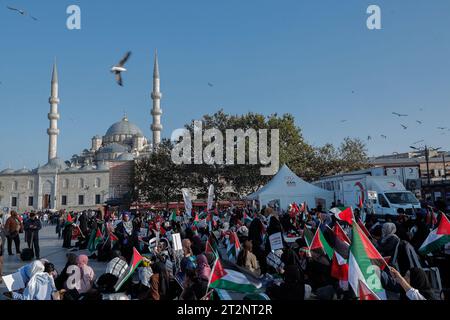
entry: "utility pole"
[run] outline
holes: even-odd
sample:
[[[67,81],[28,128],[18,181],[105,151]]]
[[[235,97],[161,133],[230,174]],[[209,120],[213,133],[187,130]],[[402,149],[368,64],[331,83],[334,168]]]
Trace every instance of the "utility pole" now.
[[[429,166],[429,150],[427,146],[425,146],[425,155],[427,171],[427,180],[429,186],[431,183],[430,173]]]
[[[443,153],[442,158],[443,162],[444,176],[444,180],[447,181],[447,175],[446,166],[445,153]]]

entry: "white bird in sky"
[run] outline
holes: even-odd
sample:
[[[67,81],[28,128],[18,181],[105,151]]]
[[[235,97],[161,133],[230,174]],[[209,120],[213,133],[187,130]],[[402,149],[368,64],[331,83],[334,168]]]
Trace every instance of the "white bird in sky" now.
[[[121,73],[124,72],[128,71],[127,70],[124,66],[126,62],[127,62],[131,55],[131,51],[130,51],[126,53],[126,54],[119,63],[111,68],[111,72],[115,74],[118,85],[123,86],[123,81]]]

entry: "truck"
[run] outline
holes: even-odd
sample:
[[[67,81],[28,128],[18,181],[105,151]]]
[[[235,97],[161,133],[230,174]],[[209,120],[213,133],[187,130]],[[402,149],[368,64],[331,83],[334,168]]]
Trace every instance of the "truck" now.
[[[334,192],[334,200],[337,205],[341,205],[347,207],[357,207],[362,202],[364,206],[368,211],[380,216],[391,215],[395,216],[402,212],[408,215],[414,216],[416,210],[421,208],[420,202],[412,192],[407,190],[398,177],[392,176],[387,176],[383,168],[372,168],[370,169],[358,171],[322,178],[314,182],[315,185],[330,191]]]

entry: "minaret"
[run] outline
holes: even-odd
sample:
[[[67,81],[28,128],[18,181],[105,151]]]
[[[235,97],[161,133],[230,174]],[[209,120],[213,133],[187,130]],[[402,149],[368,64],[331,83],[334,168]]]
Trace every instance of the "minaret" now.
[[[58,97],[58,76],[56,63],[55,61],[53,68],[51,84],[51,95],[49,99],[50,107],[50,113],[48,114],[48,118],[50,121],[50,126],[47,131],[49,138],[48,161],[57,158],[57,138],[59,134],[59,130],[58,127],[57,122],[60,116],[58,113],[58,105],[60,101]]]
[[[153,91],[151,95],[153,102],[153,107],[151,113],[153,117],[153,123],[151,127],[153,134],[153,147],[155,150],[161,142],[161,134],[162,128],[161,121],[162,109],[161,111],[160,101],[162,97],[162,93],[160,91],[160,81],[158,61],[157,52],[155,51],[154,67],[153,78]]]

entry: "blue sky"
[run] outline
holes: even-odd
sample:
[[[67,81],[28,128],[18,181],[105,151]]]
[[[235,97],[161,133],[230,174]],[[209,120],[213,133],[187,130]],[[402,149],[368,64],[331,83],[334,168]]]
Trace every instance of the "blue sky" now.
[[[339,144],[345,136],[366,138],[370,134],[374,140],[368,141],[369,155],[406,151],[411,143],[423,139],[432,145],[450,149],[450,130],[443,134],[436,128],[450,126],[450,0],[422,1],[400,0],[395,1],[271,0],[248,1],[236,0],[141,0],[117,1],[95,0],[64,1],[0,0],[0,7],[0,146],[0,167],[35,167],[46,162],[48,139],[47,135],[51,68],[54,57],[58,60],[60,87],[60,130],[58,153],[64,160],[90,146],[90,138],[97,133],[103,135],[111,124],[121,119],[125,109],[131,122],[135,122],[149,138],[153,51],[158,48],[162,82],[164,138],[187,122],[222,108],[229,113],[259,112],[264,114],[289,112],[293,114],[307,141],[315,145],[331,142]],[[108,69],[128,50],[134,51],[124,77],[125,88],[117,87]],[[72,32],[66,28],[66,8],[72,4],[80,5],[82,12],[82,30]],[[371,4],[380,5],[382,12],[382,30],[371,31],[366,28],[366,9]],[[26,9],[40,21],[23,17],[7,9],[7,5]],[[392,111],[409,114],[407,118],[399,119],[392,115]],[[409,126],[408,130],[401,129],[401,123]],[[381,134],[388,135],[388,140],[380,139]]]

